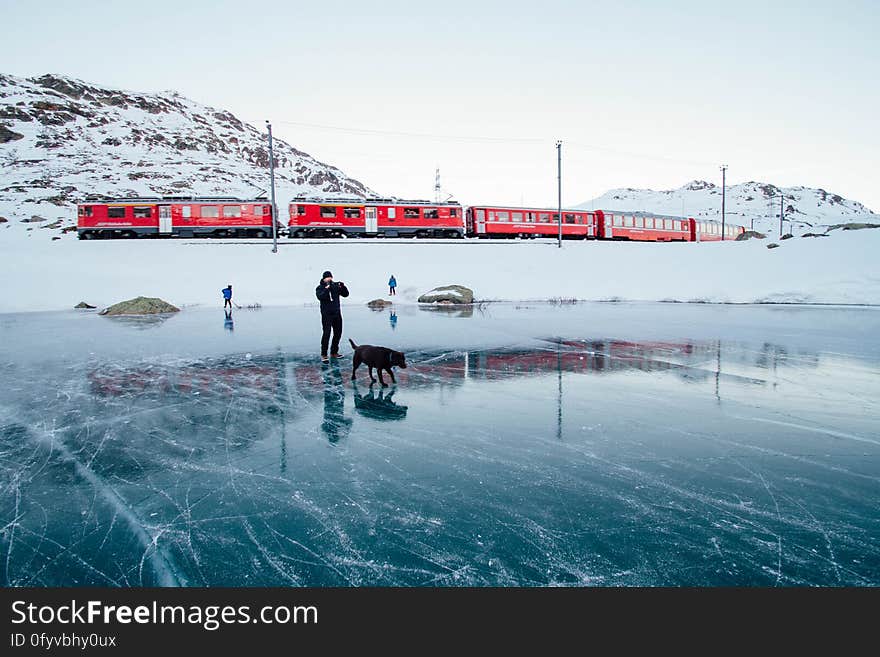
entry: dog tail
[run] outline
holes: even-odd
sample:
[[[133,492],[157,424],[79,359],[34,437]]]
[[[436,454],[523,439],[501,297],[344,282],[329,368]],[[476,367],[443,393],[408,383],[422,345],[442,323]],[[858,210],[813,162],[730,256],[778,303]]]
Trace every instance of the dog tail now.
[[[353,349],[357,349],[357,346],[352,339],[349,338],[349,341]]]

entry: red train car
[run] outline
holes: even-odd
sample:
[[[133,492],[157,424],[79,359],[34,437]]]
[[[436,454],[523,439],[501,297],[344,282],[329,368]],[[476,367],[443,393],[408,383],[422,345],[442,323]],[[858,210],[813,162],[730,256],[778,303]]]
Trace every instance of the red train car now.
[[[668,216],[637,212],[621,212],[596,210],[599,224],[598,231],[599,238],[606,239],[643,241],[691,241],[691,228],[687,218]]]
[[[691,218],[689,222],[690,241],[694,241],[698,242],[707,241],[736,240],[739,235],[745,232],[745,227],[728,223],[724,225],[724,235],[722,236],[721,222],[714,220],[699,220]]]
[[[464,220],[462,207],[457,203],[432,203],[428,201],[411,201],[392,199],[319,199],[294,198],[289,206],[288,238],[319,237],[380,236],[391,237],[444,237],[459,238],[464,236]]]
[[[200,236],[221,237],[270,237],[272,233],[272,220],[271,205],[263,199],[245,200],[230,197],[220,198],[164,198],[125,198],[85,202],[78,205],[78,234],[81,239],[106,238],[130,238],[150,236],[196,237]]]
[[[472,206],[467,209],[467,235],[483,238],[510,238],[559,237],[559,212],[550,209],[488,206]],[[563,209],[562,237],[572,239],[591,239],[597,237],[597,213],[583,210],[567,210]]]

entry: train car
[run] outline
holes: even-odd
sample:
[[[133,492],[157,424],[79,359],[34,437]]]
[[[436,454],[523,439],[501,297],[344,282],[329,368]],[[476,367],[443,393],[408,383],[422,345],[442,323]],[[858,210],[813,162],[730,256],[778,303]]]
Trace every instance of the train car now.
[[[158,236],[187,237],[270,237],[272,233],[272,220],[271,205],[264,199],[243,200],[230,197],[164,197],[160,198],[126,198],[84,202],[78,205],[78,235],[80,239],[153,237]]]
[[[603,239],[664,242],[673,241],[678,241],[682,242],[691,240],[691,227],[687,218],[636,212],[621,212],[597,210],[598,230],[598,236]]]
[[[514,238],[559,237],[559,214],[557,210],[533,208],[484,206],[467,207],[467,235],[480,238]],[[591,239],[597,237],[597,213],[583,210],[563,210],[562,233],[563,238],[572,239]]]
[[[393,199],[313,199],[301,197],[293,199],[289,206],[288,238],[318,237],[382,236],[387,237],[439,237],[460,238],[464,236],[464,219],[462,207],[457,203],[435,203],[419,200],[410,201]]]
[[[722,236],[721,222],[714,220],[701,220],[689,218],[689,231],[690,235],[689,240],[697,242],[710,241],[734,240],[747,229],[742,226],[726,223],[724,229],[724,235]]]

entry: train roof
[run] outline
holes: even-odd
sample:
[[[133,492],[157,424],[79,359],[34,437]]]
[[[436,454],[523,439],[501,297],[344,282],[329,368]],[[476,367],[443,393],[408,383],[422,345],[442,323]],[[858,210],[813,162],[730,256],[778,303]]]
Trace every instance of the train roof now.
[[[175,196],[149,197],[117,197],[89,196],[80,204],[128,203],[166,203],[185,202],[206,203],[223,202],[246,203],[263,203],[268,202],[268,198],[264,197],[258,197],[251,199],[242,199],[237,197],[221,196],[215,197]]]
[[[460,206],[460,202],[454,201],[437,202],[421,199],[407,199],[391,198],[369,197],[364,198],[358,197],[341,197],[337,198],[317,197],[298,196],[292,198],[290,202],[300,202],[330,204],[350,204],[371,205],[378,204],[401,205],[420,205],[443,206]]]

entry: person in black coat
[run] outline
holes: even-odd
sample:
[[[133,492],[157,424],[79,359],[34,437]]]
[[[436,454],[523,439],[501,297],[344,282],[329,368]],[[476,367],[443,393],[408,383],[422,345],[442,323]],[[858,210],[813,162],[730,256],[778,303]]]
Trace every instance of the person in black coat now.
[[[320,302],[323,332],[321,342],[321,355],[322,361],[327,362],[328,346],[330,339],[331,329],[333,334],[330,346],[330,354],[332,358],[340,358],[339,345],[342,333],[342,318],[339,297],[349,297],[349,291],[343,282],[334,281],[331,271],[325,271],[316,290],[316,296]]]

